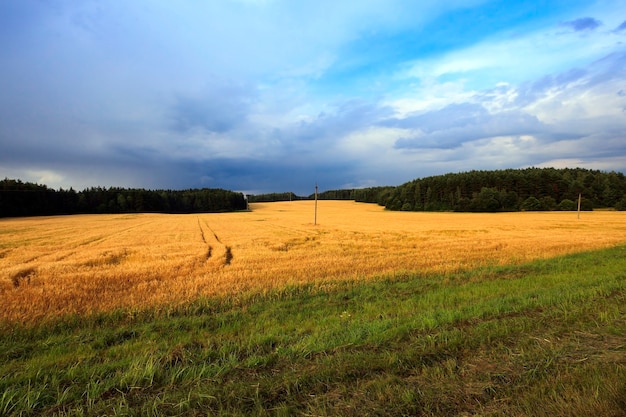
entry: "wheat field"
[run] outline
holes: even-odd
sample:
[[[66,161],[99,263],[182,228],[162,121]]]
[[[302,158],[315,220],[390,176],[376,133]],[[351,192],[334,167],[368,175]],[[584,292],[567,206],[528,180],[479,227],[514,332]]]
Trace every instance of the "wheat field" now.
[[[377,205],[340,201],[318,201],[317,225],[314,225],[314,201],[251,204],[251,212],[173,215],[161,214],[87,215],[8,219],[0,220],[0,321],[34,322],[65,314],[86,314],[122,308],[129,310],[177,305],[202,296],[225,296],[257,291],[263,292],[284,286],[311,283],[325,287],[344,279],[370,279],[408,273],[451,272],[487,265],[518,264],[530,260],[626,243],[626,213],[610,211],[583,212],[578,219],[576,212],[465,213],[390,212]]]

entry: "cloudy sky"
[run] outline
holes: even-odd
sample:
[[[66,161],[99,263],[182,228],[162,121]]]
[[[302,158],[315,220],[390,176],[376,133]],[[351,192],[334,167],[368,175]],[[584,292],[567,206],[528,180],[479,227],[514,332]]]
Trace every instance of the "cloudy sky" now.
[[[626,172],[626,3],[622,0],[343,0],[136,0],[4,0],[0,2],[0,176],[79,190],[92,186],[172,188],[218,187],[254,193],[289,191],[308,196],[318,181],[321,190],[381,185],[397,185],[416,178],[477,169],[523,168],[528,166],[579,167]]]

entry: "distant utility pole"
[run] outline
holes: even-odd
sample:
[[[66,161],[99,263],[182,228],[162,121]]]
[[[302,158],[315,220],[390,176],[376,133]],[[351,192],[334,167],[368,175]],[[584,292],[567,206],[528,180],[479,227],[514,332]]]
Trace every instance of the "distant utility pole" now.
[[[580,219],[581,203],[581,194],[579,191],[578,202],[578,219]]]
[[[316,181],[315,188],[315,199],[314,218],[314,225],[318,224],[317,223],[317,209],[318,191],[318,186]]]

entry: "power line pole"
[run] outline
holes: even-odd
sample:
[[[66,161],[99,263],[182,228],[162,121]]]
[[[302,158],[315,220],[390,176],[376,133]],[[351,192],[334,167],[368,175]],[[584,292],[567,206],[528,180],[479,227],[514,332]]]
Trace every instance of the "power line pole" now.
[[[316,181],[315,188],[315,200],[314,219],[314,225],[318,224],[317,223],[317,209],[318,191],[318,186]]]

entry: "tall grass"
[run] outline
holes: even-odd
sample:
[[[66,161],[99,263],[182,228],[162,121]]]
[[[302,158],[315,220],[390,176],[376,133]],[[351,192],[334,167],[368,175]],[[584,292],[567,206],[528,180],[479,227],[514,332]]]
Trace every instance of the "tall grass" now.
[[[509,266],[488,266],[456,273],[395,274],[373,281],[343,280],[324,287],[312,284],[219,297],[202,298],[188,304],[148,310],[121,310],[84,316],[68,316],[37,324],[21,325],[5,321],[0,331],[0,357],[6,358],[0,367],[0,414],[5,415],[384,415],[498,415],[568,416],[575,415],[626,416],[626,246]]]

